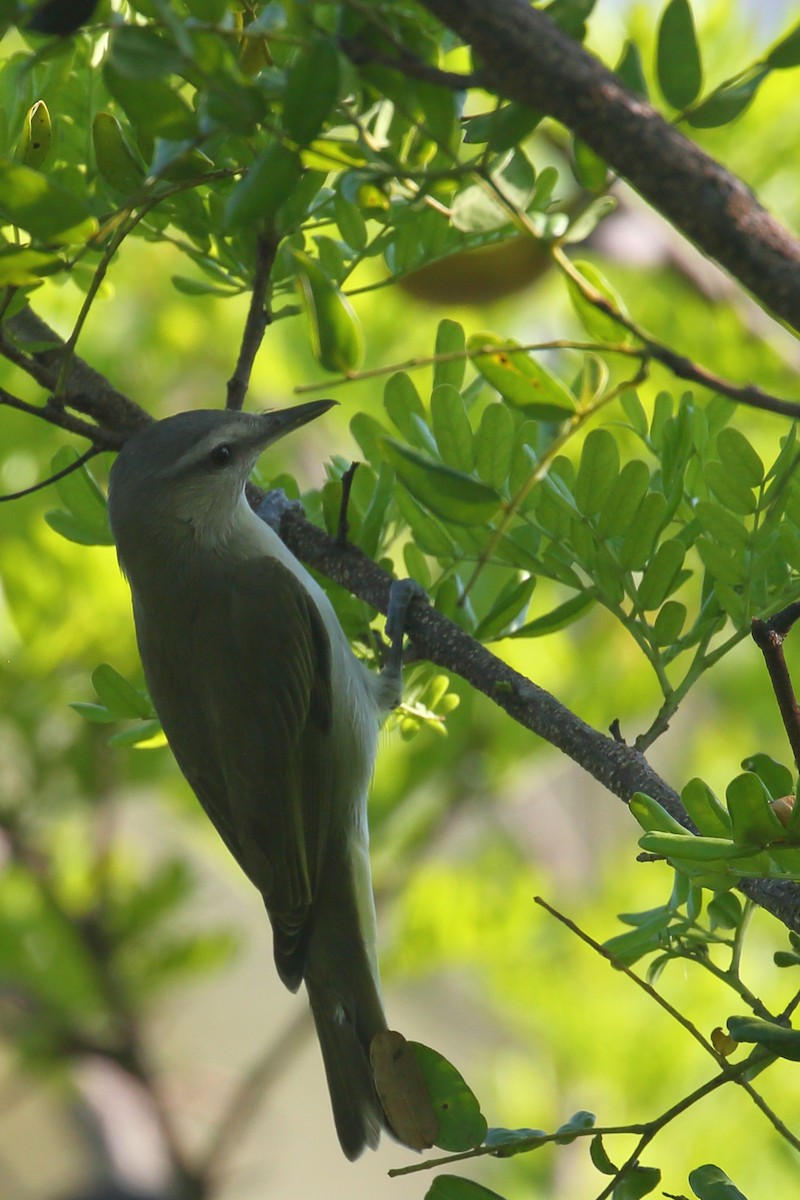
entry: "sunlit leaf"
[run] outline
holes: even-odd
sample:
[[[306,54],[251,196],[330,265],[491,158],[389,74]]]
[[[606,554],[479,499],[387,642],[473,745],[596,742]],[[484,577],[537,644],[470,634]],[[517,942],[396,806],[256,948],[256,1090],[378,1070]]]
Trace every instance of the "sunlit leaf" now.
[[[529,354],[517,348],[519,343],[487,333],[477,333],[467,339],[467,350],[476,368],[510,405],[525,411],[528,416],[546,420],[563,420],[575,411],[576,400],[564,385]]]
[[[451,1152],[465,1151],[481,1144],[487,1132],[487,1124],[477,1099],[455,1067],[436,1051],[417,1042],[410,1042],[429,1092],[432,1104],[438,1119],[438,1129],[434,1145]]]
[[[493,489],[463,473],[428,459],[406,446],[387,437],[381,444],[383,453],[401,481],[416,499],[437,516],[446,521],[461,525],[484,525],[490,521],[500,507],[501,499]]]

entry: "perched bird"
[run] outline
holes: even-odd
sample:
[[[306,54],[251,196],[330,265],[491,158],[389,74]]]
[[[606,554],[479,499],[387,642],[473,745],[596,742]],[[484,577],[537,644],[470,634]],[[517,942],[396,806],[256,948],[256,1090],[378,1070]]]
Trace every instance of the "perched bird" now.
[[[138,644],[151,697],[180,768],[232,854],[263,897],[273,930],[274,958],[280,978],[292,992],[305,982],[322,1053],[337,1132],[345,1155],[354,1160],[388,1125],[375,1089],[368,1055],[372,1038],[386,1029],[376,962],[374,905],[369,864],[366,804],[381,716],[400,699],[400,652],[379,676],[356,659],[327,596],[269,526],[254,513],[245,497],[244,486],[258,456],[269,444],[327,411],[334,402],[323,400],[262,414],[215,410],[186,412],[149,425],[126,442],[110,473],[109,514],[121,566],[130,583]]]

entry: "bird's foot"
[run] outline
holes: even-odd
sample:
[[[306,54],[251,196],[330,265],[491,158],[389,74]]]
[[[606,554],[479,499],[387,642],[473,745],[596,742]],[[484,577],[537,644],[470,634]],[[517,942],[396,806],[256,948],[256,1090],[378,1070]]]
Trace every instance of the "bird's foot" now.
[[[386,687],[387,707],[394,708],[401,701],[403,650],[403,642],[406,629],[408,611],[411,604],[418,597],[426,598],[425,589],[416,581],[410,578],[402,580],[394,580],[391,585],[387,612],[386,633],[390,643],[387,658],[382,673],[382,678]]]
[[[276,488],[266,493],[256,509],[256,515],[279,535],[282,517],[288,512],[292,512],[302,516],[304,512],[302,505],[298,500],[291,500],[281,488]]]

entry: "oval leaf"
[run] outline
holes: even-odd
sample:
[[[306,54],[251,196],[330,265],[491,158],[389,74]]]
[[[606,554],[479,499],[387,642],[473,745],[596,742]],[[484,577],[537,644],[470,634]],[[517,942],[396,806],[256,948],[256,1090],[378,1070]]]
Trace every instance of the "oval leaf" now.
[[[420,503],[443,520],[464,526],[484,525],[490,521],[502,503],[494,489],[452,468],[436,463],[390,438],[383,438],[380,443],[382,452],[402,483]]]
[[[657,46],[657,75],[662,93],[669,104],[680,111],[692,104],[699,94],[702,84],[702,65],[693,16],[688,0],[670,0],[665,9],[659,24]]]
[[[555,421],[567,419],[576,410],[576,400],[564,385],[524,351],[516,349],[519,343],[487,333],[471,335],[467,342],[467,351],[478,371],[503,397],[512,406],[523,410],[532,418]]]
[[[438,1121],[438,1129],[435,1144],[442,1149],[453,1152],[462,1152],[481,1145],[487,1131],[487,1124],[476,1098],[454,1066],[436,1051],[417,1042],[408,1042],[412,1048],[429,1093]]]
[[[352,306],[336,285],[331,281],[317,262],[300,251],[292,251],[298,288],[311,328],[313,350],[320,364],[327,370],[346,373],[357,368],[363,356],[363,342],[360,324]]]

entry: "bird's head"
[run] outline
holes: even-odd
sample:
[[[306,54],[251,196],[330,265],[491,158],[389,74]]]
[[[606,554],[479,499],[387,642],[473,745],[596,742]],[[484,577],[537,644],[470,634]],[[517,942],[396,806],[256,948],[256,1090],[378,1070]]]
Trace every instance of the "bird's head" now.
[[[109,484],[109,517],[122,565],[127,568],[136,557],[199,542],[212,548],[228,537],[246,482],[260,453],[269,445],[328,410],[336,402],[322,399],[286,409],[257,414],[219,410],[188,411],[150,424],[127,441],[111,469]]]

